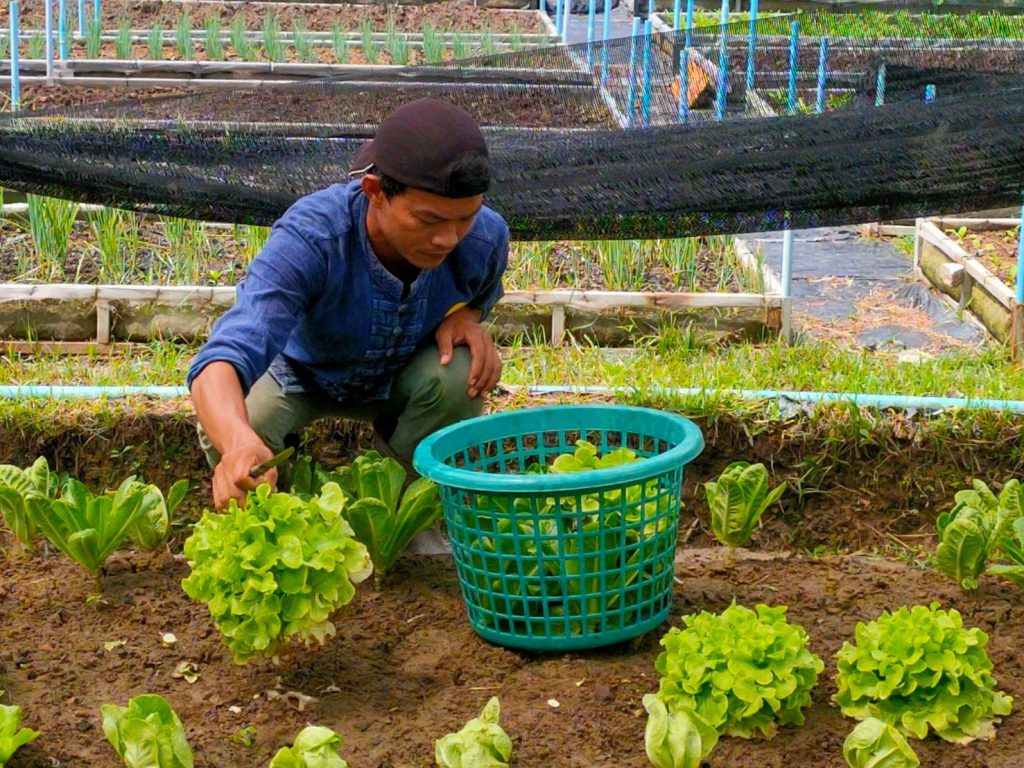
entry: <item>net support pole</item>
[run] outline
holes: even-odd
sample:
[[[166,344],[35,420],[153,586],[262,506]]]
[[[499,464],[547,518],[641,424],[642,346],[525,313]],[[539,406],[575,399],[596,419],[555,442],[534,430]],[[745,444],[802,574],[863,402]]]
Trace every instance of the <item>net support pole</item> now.
[[[1022,205],[1021,217],[1018,238],[1018,258],[1015,288],[1015,299],[1011,321],[1011,353],[1014,359],[1020,361],[1024,356],[1024,205]]]
[[[641,123],[643,127],[648,127],[650,123],[651,77],[652,42],[653,28],[651,16],[654,12],[654,0],[650,0],[652,7],[647,19],[644,23],[644,33],[642,67],[641,114]]]
[[[785,228],[783,232],[783,237],[781,267],[781,306],[782,324],[781,333],[785,344],[792,344],[793,340],[792,311],[792,269],[794,245],[794,235],[790,225],[790,216],[787,211],[785,218]]]
[[[85,0],[78,0],[77,6],[78,18],[78,31],[79,37],[84,38],[86,31],[86,5]]]
[[[797,89],[798,65],[799,22],[795,21],[791,23],[791,34],[789,54],[789,79],[788,92],[787,113],[791,115],[795,114],[797,110]]]
[[[819,114],[824,112],[826,107],[829,46],[828,37],[822,37],[820,41],[818,73],[817,80],[817,87],[816,110]]]
[[[611,32],[611,26],[612,0],[604,0],[603,25],[602,35],[604,43],[602,49],[601,88],[605,89],[607,85],[609,50],[608,51]]]
[[[561,36],[564,43],[568,44],[569,40],[569,34],[571,11],[571,0],[565,0],[565,2],[562,17],[562,25]]]
[[[53,45],[54,39],[53,0],[44,0],[44,23],[45,45],[46,75],[46,81],[48,86],[52,86],[54,81],[54,49]]]
[[[755,81],[755,66],[757,39],[758,0],[751,0],[750,5],[750,21],[748,39],[746,82],[746,91],[748,98],[753,90]]]
[[[694,25],[694,8],[695,0],[687,0],[684,44],[686,48],[690,48],[692,45],[692,36]]]
[[[680,60],[680,70],[679,74],[680,82],[679,113],[679,119],[680,123],[687,123],[689,119],[689,103],[688,99],[689,83],[689,71],[690,49],[685,46],[681,53]]]
[[[675,0],[673,12],[673,29],[678,31],[681,27],[682,19],[682,5],[681,0]]]
[[[67,0],[58,0],[58,31],[59,55],[61,62],[66,61],[69,56],[69,47],[67,17]]]
[[[93,0],[94,21],[97,25],[101,25],[101,0]]]
[[[562,17],[564,0],[555,0],[555,12],[554,27],[557,34],[561,37],[562,25]]]
[[[588,57],[588,63],[592,68],[593,64],[593,45],[595,40],[596,30],[596,18],[597,0],[589,0],[588,5],[587,47]]]
[[[875,106],[883,106],[885,102],[886,80],[886,65],[883,61],[879,66],[876,81],[876,93]]]
[[[728,40],[729,32],[728,28],[730,0],[722,0],[721,11],[719,51],[719,67],[716,98],[716,119],[721,120],[725,119],[726,106],[727,102],[728,72],[729,61],[728,54]]]
[[[20,40],[19,25],[19,0],[12,0],[9,7],[10,11],[10,44],[11,66],[11,99],[12,109],[16,112],[20,107],[21,98],[20,79],[20,59],[19,44]]]
[[[639,17],[634,16],[632,20],[632,34],[630,40],[630,45],[628,75],[629,80],[628,85],[627,100],[627,123],[629,127],[633,127],[635,122],[635,116],[637,76],[637,42],[640,31],[640,22]]]

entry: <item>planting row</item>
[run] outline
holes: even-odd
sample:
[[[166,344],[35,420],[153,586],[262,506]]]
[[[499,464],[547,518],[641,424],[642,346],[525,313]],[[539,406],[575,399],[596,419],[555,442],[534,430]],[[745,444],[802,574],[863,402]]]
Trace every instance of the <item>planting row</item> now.
[[[132,212],[109,208],[83,213],[77,204],[57,199],[28,196],[27,216],[0,220],[0,281],[184,285],[235,285],[267,239],[270,229],[255,226],[211,227],[195,221],[169,218],[143,218]],[[731,238],[696,238],[659,241],[527,242],[513,244],[505,284],[507,289],[551,289],[563,287],[582,290],[759,291],[736,259]]]
[[[965,628],[957,610],[942,610],[936,601],[928,606],[902,607],[856,627],[854,640],[845,642],[837,654],[834,702],[844,715],[859,721],[843,743],[843,754],[850,768],[916,768],[920,761],[907,739],[935,736],[958,745],[995,738],[995,726],[1011,712],[1013,698],[998,690],[987,648],[988,636],[978,628]],[[771,740],[781,726],[800,726],[825,662],[808,648],[809,638],[803,627],[786,621],[787,606],[757,605],[754,610],[734,603],[719,614],[706,611],[683,616],[684,629],[674,628],[661,638],[663,649],[653,665],[660,676],[657,692],[642,697],[648,715],[644,738],[645,752],[654,768],[699,768],[722,737]],[[125,708],[108,703],[101,707],[103,732],[128,767],[193,768],[193,755],[180,719],[163,697],[151,693],[133,697]],[[442,768],[508,768],[514,744],[500,724],[499,700],[493,696],[477,718],[435,742],[435,763]],[[309,726],[299,733],[292,746],[279,749],[268,768],[346,768],[340,735],[323,726]],[[21,707],[0,705],[0,767],[39,733],[21,726]]]
[[[266,11],[258,31],[249,30],[246,15],[237,14],[226,25],[216,13],[199,20],[193,19],[187,8],[175,25],[168,29],[158,23],[148,30],[135,30],[129,17],[121,17],[115,31],[105,31],[89,17],[84,38],[69,46],[68,57],[162,60],[255,61],[316,63],[413,65],[521,50],[524,46],[523,32],[516,24],[498,38],[488,25],[472,34],[440,31],[428,21],[412,36],[400,29],[393,16],[389,16],[383,33],[378,32],[372,18],[364,17],[353,29],[335,21],[326,32],[311,32],[299,16],[294,18],[286,31],[277,12]],[[38,30],[22,30],[19,52],[22,57],[39,60],[46,56],[45,32]],[[0,37],[0,60],[9,57],[9,35]],[[55,56],[60,50],[55,42]]]

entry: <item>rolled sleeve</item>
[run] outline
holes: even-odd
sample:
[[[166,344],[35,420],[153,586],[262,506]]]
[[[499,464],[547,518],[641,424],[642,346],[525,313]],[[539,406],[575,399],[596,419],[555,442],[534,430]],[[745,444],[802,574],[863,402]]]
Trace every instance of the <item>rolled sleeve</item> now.
[[[234,365],[244,392],[248,392],[256,380],[266,372],[275,356],[282,351],[305,310],[315,298],[325,279],[326,263],[322,250],[304,238],[289,225],[280,223],[274,227],[264,248],[250,266],[244,281],[238,285],[236,303],[215,323],[208,341],[192,361],[185,379],[189,388],[205,367],[214,361],[224,361]]]

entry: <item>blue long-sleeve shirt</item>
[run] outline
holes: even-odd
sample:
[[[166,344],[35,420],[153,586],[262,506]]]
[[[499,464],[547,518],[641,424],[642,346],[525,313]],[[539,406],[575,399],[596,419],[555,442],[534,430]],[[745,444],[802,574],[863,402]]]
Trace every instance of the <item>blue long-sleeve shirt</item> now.
[[[234,365],[245,393],[268,370],[286,393],[307,391],[312,383],[340,401],[386,399],[390,393],[393,379],[419,345],[430,338],[447,313],[463,305],[480,309],[485,318],[502,295],[501,277],[507,265],[509,228],[499,214],[484,206],[466,236],[439,267],[419,272],[403,301],[403,283],[383,266],[371,249],[366,230],[367,199],[356,182],[338,184],[300,199],[274,224],[269,239],[237,288],[237,302],[215,323],[210,338],[192,361],[187,376],[188,387],[209,363],[222,360]]]

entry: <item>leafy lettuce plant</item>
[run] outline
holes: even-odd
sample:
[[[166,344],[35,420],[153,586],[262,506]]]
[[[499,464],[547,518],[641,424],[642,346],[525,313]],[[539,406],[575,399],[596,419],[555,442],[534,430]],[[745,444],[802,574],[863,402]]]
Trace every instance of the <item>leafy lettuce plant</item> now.
[[[718,740],[718,732],[693,712],[682,708],[672,713],[656,694],[648,694],[643,697],[643,704],[648,713],[648,720],[645,731],[645,748],[648,757],[655,768],[700,768],[704,759],[710,754]]]
[[[705,491],[710,511],[712,529],[718,541],[729,547],[742,547],[748,543],[755,527],[766,510],[776,502],[786,490],[786,483],[769,490],[770,486],[768,472],[763,464],[750,464],[744,461],[729,463],[717,480],[705,484]]]
[[[0,465],[0,513],[23,547],[30,549],[33,541],[38,533],[30,509],[31,504],[55,498],[67,475],[50,472],[46,457],[40,457],[29,467],[24,469],[11,465]]]
[[[875,718],[869,718],[860,722],[847,737],[843,746],[843,754],[849,768],[919,768],[919,759],[902,734],[891,725]]]
[[[974,480],[972,489],[956,493],[954,509],[940,515],[937,520],[939,543],[934,556],[934,565],[941,571],[952,578],[966,590],[976,589],[980,575],[1005,544],[1012,546],[1012,541],[1009,537],[1014,521],[1024,517],[1024,486],[1015,479],[1006,483],[998,497],[981,480]]]
[[[342,513],[353,529],[356,539],[368,548],[378,581],[384,576],[415,536],[435,523],[442,514],[440,497],[435,483],[425,478],[417,478],[403,491],[407,474],[398,462],[375,451],[368,451],[355,459],[352,465],[325,472],[306,462],[297,465],[292,487],[299,492],[314,492],[326,482],[337,482],[350,499]]]
[[[332,730],[322,726],[309,726],[300,731],[291,747],[283,747],[275,754],[268,768],[348,768],[348,763],[340,757],[339,752],[342,745],[342,737]]]
[[[193,768],[193,756],[180,720],[166,700],[159,695],[147,694],[130,699],[126,708],[109,703],[101,706],[103,731],[116,752],[124,761],[127,768]]]
[[[512,750],[512,742],[500,725],[500,706],[497,697],[492,697],[487,703],[479,717],[469,720],[460,731],[448,734],[435,742],[435,759],[438,768],[508,768]]]
[[[181,584],[187,596],[206,603],[237,664],[261,655],[274,658],[282,644],[290,639],[322,642],[336,631],[329,617],[355,597],[355,585],[368,577],[373,569],[366,546],[355,540],[352,529],[341,514],[346,500],[338,484],[328,483],[320,495],[308,500],[286,493],[272,493],[268,483],[249,493],[245,505],[239,506],[233,499],[226,514],[206,513],[196,525],[193,535],[185,542],[184,553],[192,572]]]
[[[656,669],[661,675],[658,696],[672,712],[691,711],[722,735],[771,738],[779,725],[803,724],[802,709],[810,703],[810,695],[824,666],[822,660],[808,649],[808,638],[803,628],[786,622],[787,606],[756,605],[756,612],[734,603],[720,614],[705,612],[683,616],[685,629],[673,628],[660,640],[665,649],[656,660]]]
[[[0,705],[0,768],[6,764],[20,747],[33,741],[38,737],[39,733],[27,728],[19,728],[21,720],[22,709],[16,706]]]
[[[1010,580],[1018,586],[1024,588],[1024,517],[1014,519],[1012,528],[1013,536],[1007,535],[1000,540],[1000,550],[1011,563],[997,563],[990,566],[988,572],[997,575],[1002,576]]]
[[[859,719],[874,717],[892,725],[905,734],[922,739],[932,732],[947,741],[959,743],[991,738],[995,735],[994,724],[1011,711],[1012,697],[996,690],[991,662],[985,650],[989,637],[978,628],[964,629],[961,616],[956,610],[942,611],[936,601],[929,606],[902,607],[893,613],[885,612],[875,621],[857,624],[854,643],[846,642],[837,654],[837,692],[832,699],[845,715]]]
[[[142,499],[135,522],[129,531],[129,538],[142,549],[152,551],[166,544],[170,533],[170,522],[174,512],[186,495],[189,487],[189,481],[183,478],[172,485],[166,497],[157,486],[136,481],[130,487],[131,493],[141,493]]]

